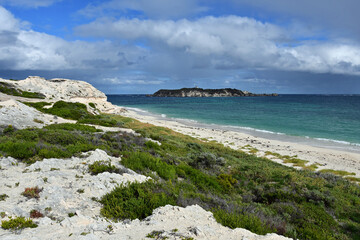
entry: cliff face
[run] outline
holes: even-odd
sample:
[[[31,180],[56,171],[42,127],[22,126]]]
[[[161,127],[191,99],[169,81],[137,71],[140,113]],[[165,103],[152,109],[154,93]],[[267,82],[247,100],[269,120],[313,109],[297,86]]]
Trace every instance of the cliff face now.
[[[23,91],[37,92],[45,95],[47,99],[54,99],[69,100],[73,98],[93,98],[106,100],[106,95],[92,86],[92,85],[86,82],[82,81],[78,81],[66,79],[55,79],[47,80],[44,78],[35,76],[31,76],[23,80],[15,81],[0,79],[0,82],[4,82],[13,86]]]
[[[237,89],[226,88],[222,89],[212,89],[192,88],[184,88],[180,89],[170,90],[162,89],[149,96],[158,97],[232,97],[253,96],[276,96],[279,95],[274,93],[272,94],[254,94],[246,91],[242,91]]]

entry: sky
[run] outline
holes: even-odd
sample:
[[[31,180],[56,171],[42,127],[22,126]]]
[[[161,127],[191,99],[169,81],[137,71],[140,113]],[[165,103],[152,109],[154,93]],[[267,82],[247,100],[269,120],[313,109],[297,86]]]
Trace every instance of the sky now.
[[[304,0],[300,1],[286,0],[101,0],[0,0],[0,77],[7,79],[23,79],[29,76],[39,76],[47,78],[65,78],[87,81],[106,94],[135,94],[152,93],[160,89],[173,89],[185,87],[220,88],[235,88],[256,93],[325,94],[360,94],[360,29],[357,25],[360,21],[360,0]]]

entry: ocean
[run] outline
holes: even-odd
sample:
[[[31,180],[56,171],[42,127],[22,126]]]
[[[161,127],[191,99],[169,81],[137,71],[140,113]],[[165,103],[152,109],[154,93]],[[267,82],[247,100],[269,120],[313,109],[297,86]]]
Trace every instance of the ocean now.
[[[154,115],[163,118],[175,119],[179,121],[184,121],[188,124],[197,125],[204,127],[215,127],[239,131],[266,138],[303,143],[323,147],[360,152],[360,95],[280,95],[276,97],[234,97],[204,98],[148,97],[144,95],[108,95],[108,100],[115,105],[129,107],[144,114]]]

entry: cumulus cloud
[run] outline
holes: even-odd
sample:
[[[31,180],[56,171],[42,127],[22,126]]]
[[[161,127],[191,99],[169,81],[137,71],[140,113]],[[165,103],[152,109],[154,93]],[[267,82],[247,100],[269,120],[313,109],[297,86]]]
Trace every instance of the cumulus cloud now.
[[[124,19],[113,21],[106,19],[97,20],[89,24],[80,26],[76,29],[77,33],[86,36],[106,37],[116,39],[136,40],[145,38],[150,41],[150,46],[163,46],[163,50],[168,48],[169,54],[178,51],[187,53],[194,57],[199,56],[211,57],[208,67],[222,69],[249,68],[306,71],[323,73],[328,72],[333,73],[360,74],[360,45],[349,42],[329,42],[299,41],[288,35],[288,31],[273,24],[265,23],[249,18],[234,16],[224,17],[205,17],[192,21],[184,19],[175,21],[171,20],[156,20]]]
[[[145,75],[125,75],[125,76],[109,78],[104,78],[105,81],[110,83],[114,85],[158,85],[164,83],[164,81],[160,80],[149,79],[149,77]]]
[[[66,41],[58,37],[24,28],[24,24],[4,8],[0,6],[0,64],[2,69],[15,70],[52,70],[75,69],[90,69],[94,68],[101,69],[117,69],[126,66],[130,66],[139,62],[147,54],[146,50],[136,47],[125,47],[107,40],[95,42],[75,41],[72,42]]]

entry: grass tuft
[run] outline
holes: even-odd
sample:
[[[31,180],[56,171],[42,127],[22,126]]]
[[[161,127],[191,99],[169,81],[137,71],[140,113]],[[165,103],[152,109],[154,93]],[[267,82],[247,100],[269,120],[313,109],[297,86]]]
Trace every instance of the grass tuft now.
[[[26,219],[23,217],[15,217],[17,218],[12,218],[6,221],[2,221],[2,223],[1,227],[6,230],[18,230],[26,228],[36,228],[38,225],[34,223],[33,222],[31,219]]]

